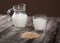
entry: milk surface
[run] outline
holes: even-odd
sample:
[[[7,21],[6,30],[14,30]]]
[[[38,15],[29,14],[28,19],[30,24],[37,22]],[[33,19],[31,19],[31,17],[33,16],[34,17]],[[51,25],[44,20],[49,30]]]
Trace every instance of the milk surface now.
[[[12,17],[12,21],[15,26],[18,27],[25,27],[25,26],[27,22],[27,15],[24,13],[16,13],[18,14],[14,13]]]
[[[46,26],[46,19],[38,18],[34,19],[33,18],[33,22],[35,30],[44,30]]]

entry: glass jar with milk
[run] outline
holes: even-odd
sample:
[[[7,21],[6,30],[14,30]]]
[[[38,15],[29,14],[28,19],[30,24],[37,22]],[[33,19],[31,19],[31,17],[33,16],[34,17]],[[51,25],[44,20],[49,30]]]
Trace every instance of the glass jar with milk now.
[[[25,26],[27,22],[27,17],[28,19],[26,12],[26,4],[22,3],[18,5],[14,5],[13,8],[8,10],[8,12],[9,14],[12,9],[14,12],[12,16],[12,20],[13,24],[17,27],[25,27]]]
[[[42,14],[36,14],[38,15],[34,15],[33,18],[33,23],[35,31],[41,31],[45,32],[47,20],[47,16]]]

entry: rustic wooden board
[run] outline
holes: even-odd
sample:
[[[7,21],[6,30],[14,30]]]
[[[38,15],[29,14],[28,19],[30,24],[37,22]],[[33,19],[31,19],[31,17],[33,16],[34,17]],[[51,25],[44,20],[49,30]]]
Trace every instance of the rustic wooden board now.
[[[7,15],[2,15],[4,16],[0,16],[0,43],[49,43],[50,40],[53,40],[56,29],[57,26],[56,25],[54,21],[54,23],[55,25],[52,25],[49,29],[49,30],[45,32],[44,37],[42,39],[38,38],[39,39],[35,39],[31,42],[27,40],[29,39],[21,39],[20,37],[21,33],[25,32],[26,31],[33,31],[33,27],[32,18],[30,17],[29,16],[28,21],[25,28],[18,28],[13,25],[11,19],[12,18]]]

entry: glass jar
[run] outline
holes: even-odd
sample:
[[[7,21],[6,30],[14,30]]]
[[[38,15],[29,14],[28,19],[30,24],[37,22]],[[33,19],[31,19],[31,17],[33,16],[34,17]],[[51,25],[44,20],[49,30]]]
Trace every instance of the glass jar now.
[[[12,12],[11,11],[12,9],[14,12],[12,16],[12,20],[13,24],[17,27],[25,27],[25,26],[27,22],[27,20],[28,16],[27,18],[26,8],[26,4],[20,3],[22,4],[16,5],[15,4],[11,10],[8,10],[8,13]],[[10,11],[10,12],[9,12],[9,11]]]

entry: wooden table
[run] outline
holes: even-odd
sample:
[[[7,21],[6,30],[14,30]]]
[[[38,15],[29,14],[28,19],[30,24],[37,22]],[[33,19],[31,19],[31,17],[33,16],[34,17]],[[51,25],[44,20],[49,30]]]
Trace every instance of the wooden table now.
[[[26,27],[24,28],[18,28],[13,25],[11,19],[11,17],[7,15],[0,15],[0,43],[48,43],[52,41],[54,37],[57,25],[56,27],[56,25],[52,25],[49,29],[49,30],[46,31],[43,38],[42,39],[40,38],[36,39],[31,42],[26,42],[29,40],[27,39],[21,39],[20,37],[21,33],[25,32],[26,31],[32,31],[33,29],[32,28],[34,27],[31,26],[32,24],[31,20],[28,22]],[[30,19],[31,19],[31,18],[30,17]],[[28,25],[29,25],[29,26],[28,27]]]

